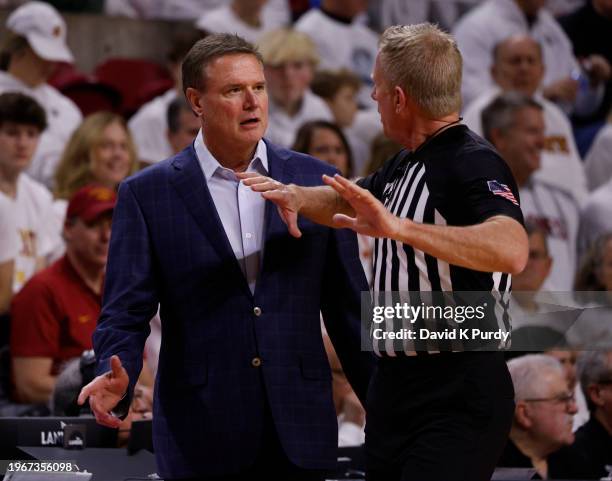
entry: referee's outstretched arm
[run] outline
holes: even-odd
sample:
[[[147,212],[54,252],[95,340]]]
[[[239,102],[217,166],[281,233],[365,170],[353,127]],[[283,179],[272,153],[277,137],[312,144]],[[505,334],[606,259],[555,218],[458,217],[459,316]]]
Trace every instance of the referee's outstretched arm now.
[[[330,187],[305,187],[293,185],[286,185],[267,177],[245,173],[239,175],[245,184],[276,204],[291,234],[297,237],[301,235],[297,225],[298,214],[320,224],[342,228],[350,228],[359,233],[373,237],[388,238],[407,244],[447,263],[484,272],[501,272],[516,274],[524,269],[528,256],[528,238],[523,226],[513,218],[502,215],[493,216],[479,224],[464,227],[423,224],[393,215],[367,190],[360,187],[339,175],[333,177],[323,176],[323,180]]]

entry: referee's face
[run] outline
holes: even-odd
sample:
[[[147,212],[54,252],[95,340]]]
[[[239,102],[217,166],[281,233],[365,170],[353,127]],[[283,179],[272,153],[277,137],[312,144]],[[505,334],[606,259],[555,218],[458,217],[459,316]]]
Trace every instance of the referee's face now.
[[[393,133],[393,128],[395,116],[394,113],[394,93],[392,88],[384,75],[381,65],[380,54],[376,58],[375,64],[372,75],[373,87],[371,98],[377,102],[379,112],[384,133],[390,139],[395,140]]]

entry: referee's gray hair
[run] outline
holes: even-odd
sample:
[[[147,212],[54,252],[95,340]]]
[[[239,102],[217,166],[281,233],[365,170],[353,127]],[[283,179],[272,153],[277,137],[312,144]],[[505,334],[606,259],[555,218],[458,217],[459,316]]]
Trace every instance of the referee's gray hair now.
[[[430,22],[413,25],[392,26],[386,29],[382,35],[380,43],[380,57],[381,67],[387,80],[393,87],[400,86],[424,113],[432,118],[439,118],[461,110],[462,58],[454,38]]]
[[[518,401],[526,399],[545,397],[549,395],[547,391],[549,384],[549,379],[551,375],[557,375],[565,379],[563,368],[558,360],[550,356],[542,354],[531,354],[512,359],[507,363],[513,383],[515,392],[515,400]]]
[[[603,381],[608,381],[612,380],[612,351],[583,351],[579,357],[577,364],[578,377],[580,381],[581,388],[585,396],[590,411],[594,411],[595,407],[590,400],[588,393],[588,387],[593,384],[596,384]]]
[[[525,108],[534,108],[543,111],[542,105],[531,97],[522,93],[513,91],[508,91],[497,96],[481,113],[481,120],[483,132],[483,136],[490,142],[492,142],[492,134],[493,130],[498,130],[502,133],[506,133],[509,129],[513,127],[515,122],[515,113]]]

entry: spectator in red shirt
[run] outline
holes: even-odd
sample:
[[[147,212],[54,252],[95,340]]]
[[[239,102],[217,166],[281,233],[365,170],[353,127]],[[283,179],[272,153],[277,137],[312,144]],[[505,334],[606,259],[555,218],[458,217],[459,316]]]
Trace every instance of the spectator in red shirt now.
[[[80,355],[84,351],[92,348],[91,336],[95,328],[100,309],[103,280],[109,244],[112,212],[116,201],[116,192],[106,187],[89,185],[76,192],[69,202],[63,233],[66,244],[66,254],[48,268],[33,276],[13,300],[11,308],[11,338],[10,345],[15,399],[19,402],[36,403],[48,401],[63,363]]]

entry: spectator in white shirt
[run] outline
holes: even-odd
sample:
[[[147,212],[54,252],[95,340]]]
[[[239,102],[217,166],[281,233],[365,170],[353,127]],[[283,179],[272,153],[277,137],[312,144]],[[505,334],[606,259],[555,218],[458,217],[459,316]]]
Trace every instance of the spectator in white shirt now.
[[[0,73],[0,92],[21,92],[35,99],[46,110],[47,126],[41,138],[28,172],[33,178],[51,188],[55,169],[64,147],[72,133],[82,120],[82,114],[76,105],[57,90],[46,83],[55,70],[58,62],[73,62],[73,57],[66,44],[66,25],[59,13],[50,5],[40,2],[29,2],[16,9],[7,19],[6,27],[9,32],[1,50]]]
[[[46,265],[47,259],[59,237],[60,233],[54,230],[51,193],[41,184],[33,180],[25,173],[31,162],[39,141],[40,135],[47,125],[45,113],[42,107],[32,98],[20,93],[0,93],[0,197],[5,203],[9,203],[15,216],[16,230],[4,233],[10,238],[1,241],[11,244],[17,239],[18,252],[14,259],[14,273],[12,283],[13,294],[18,292],[26,281],[37,271]]]
[[[542,106],[545,119],[545,139],[542,154],[542,166],[535,174],[537,178],[545,180],[572,192],[580,201],[586,194],[586,179],[583,166],[576,147],[570,122],[564,112],[555,104],[545,99],[540,91],[545,69],[542,59],[542,51],[540,45],[531,37],[519,33],[503,40],[494,49],[494,62],[491,68],[491,74],[496,85],[484,90],[464,111],[464,121],[474,131],[482,135],[481,114],[485,107],[502,92],[517,91],[535,99]]]
[[[305,34],[289,29],[281,29],[266,33],[259,42],[259,49],[264,60],[266,78],[269,95],[269,124],[265,137],[274,143],[288,148],[293,144],[298,128],[304,123],[311,120],[333,120],[332,113],[323,100],[312,93],[310,87],[319,58],[312,40]]]
[[[268,2],[268,0],[232,0],[212,10],[205,10],[196,22],[196,27],[207,33],[227,33],[236,34],[248,41],[255,44],[263,34],[269,31],[282,26],[272,17],[265,15],[264,7]]]

